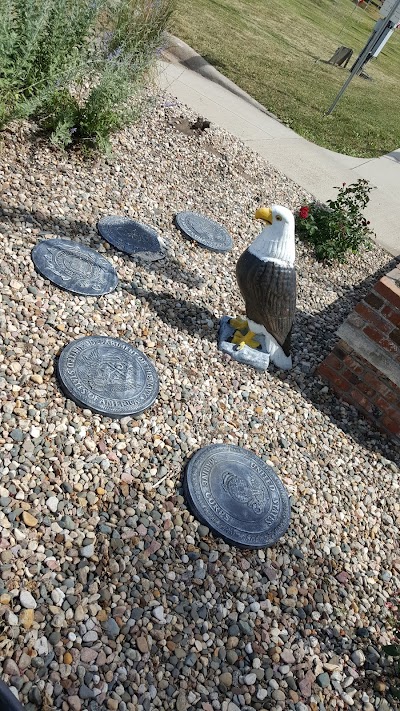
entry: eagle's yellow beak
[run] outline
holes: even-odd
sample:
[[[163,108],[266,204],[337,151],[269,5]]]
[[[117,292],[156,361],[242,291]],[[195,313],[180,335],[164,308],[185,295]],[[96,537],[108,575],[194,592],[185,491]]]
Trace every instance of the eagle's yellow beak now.
[[[261,208],[258,208],[255,214],[255,219],[260,219],[270,224],[272,224],[273,220],[273,217],[271,208],[263,207],[259,207]]]

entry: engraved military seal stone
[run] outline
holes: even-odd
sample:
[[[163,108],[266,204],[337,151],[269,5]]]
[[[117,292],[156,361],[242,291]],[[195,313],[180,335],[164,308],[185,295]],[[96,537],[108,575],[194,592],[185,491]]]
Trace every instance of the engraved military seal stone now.
[[[73,293],[88,296],[98,296],[112,292],[118,284],[118,276],[110,262],[93,249],[72,241],[63,239],[53,239],[40,242],[32,249],[32,257],[35,267],[40,274],[58,286]]]
[[[139,414],[151,406],[158,395],[159,385],[157,373],[152,363],[147,356],[126,342],[114,338],[101,336],[79,338],[67,345],[63,350],[58,360],[57,373],[61,387],[65,394],[80,406],[101,414],[115,418]]]
[[[238,446],[217,444],[207,446],[197,451],[186,466],[184,478],[184,492],[188,505],[195,517],[210,528],[215,534],[234,546],[253,549],[271,546],[287,531],[290,519],[290,503],[287,491],[273,469],[253,453]]]
[[[149,226],[124,216],[112,216],[101,217],[97,225],[98,232],[104,239],[117,249],[127,254],[142,258],[148,261],[154,261],[159,260],[165,257],[164,244],[155,230]]]
[[[228,232],[218,223],[207,217],[190,211],[176,213],[175,220],[175,224],[185,237],[195,241],[203,247],[215,252],[226,252],[232,250],[232,239]]]

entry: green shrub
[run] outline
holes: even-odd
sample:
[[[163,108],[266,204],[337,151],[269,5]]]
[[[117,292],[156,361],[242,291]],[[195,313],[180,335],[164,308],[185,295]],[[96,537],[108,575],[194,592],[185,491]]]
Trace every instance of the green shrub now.
[[[372,188],[366,180],[361,179],[347,187],[345,183],[338,190],[337,200],[328,200],[326,206],[314,202],[309,205],[303,205],[298,212],[297,231],[301,239],[309,242],[313,245],[316,259],[329,261],[338,260],[344,262],[349,252],[356,253],[362,248],[369,248],[371,244],[371,238],[374,234],[362,213],[369,201],[369,194]]]
[[[0,0],[0,127],[12,120],[23,118],[33,119],[49,133],[54,144],[63,147],[76,143],[107,148],[110,134],[135,119],[142,106],[144,83],[157,50],[162,44],[164,31],[168,25],[174,0]]]

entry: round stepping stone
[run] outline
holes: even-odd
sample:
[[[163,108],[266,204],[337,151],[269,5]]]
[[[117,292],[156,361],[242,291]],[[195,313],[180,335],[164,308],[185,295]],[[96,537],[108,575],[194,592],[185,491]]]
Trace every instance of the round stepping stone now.
[[[71,342],[62,351],[57,364],[57,373],[63,392],[81,407],[114,418],[140,414],[154,403],[159,391],[159,380],[154,366],[147,356],[128,343],[114,338],[103,336],[82,337]]]
[[[35,267],[40,274],[61,288],[77,294],[89,296],[98,296],[112,292],[118,284],[118,276],[110,262],[93,249],[72,241],[63,239],[53,239],[39,242],[32,250],[32,257]]]
[[[189,507],[196,518],[228,543],[241,548],[257,549],[273,545],[288,529],[290,518],[290,504],[287,491],[273,469],[253,453],[238,446],[215,444],[204,447],[197,451],[186,466],[184,480],[184,493]]]
[[[186,211],[175,214],[175,224],[184,236],[199,243],[203,247],[215,252],[226,252],[232,250],[232,239],[228,232],[220,225],[209,218],[194,212]]]
[[[100,219],[97,225],[98,232],[104,239],[117,249],[127,254],[136,256],[149,261],[155,261],[164,258],[163,244],[159,236],[155,230],[149,226],[124,216],[107,216]]]

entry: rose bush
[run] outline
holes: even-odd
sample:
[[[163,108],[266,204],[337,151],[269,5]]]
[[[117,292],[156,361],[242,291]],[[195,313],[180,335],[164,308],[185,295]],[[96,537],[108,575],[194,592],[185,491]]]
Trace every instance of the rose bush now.
[[[308,205],[304,205],[306,206],[302,206],[299,211],[299,217],[302,219],[306,219],[309,217],[309,213],[310,209]]]
[[[356,182],[348,186],[344,183],[338,190],[338,194],[336,200],[328,200],[326,206],[315,202],[308,205],[304,205],[298,210],[297,230],[299,237],[313,245],[316,258],[321,261],[345,261],[348,254],[359,252],[361,248],[369,248],[374,234],[370,227],[369,221],[363,216],[362,211],[369,202],[369,194],[372,188],[366,180],[360,179]]]

